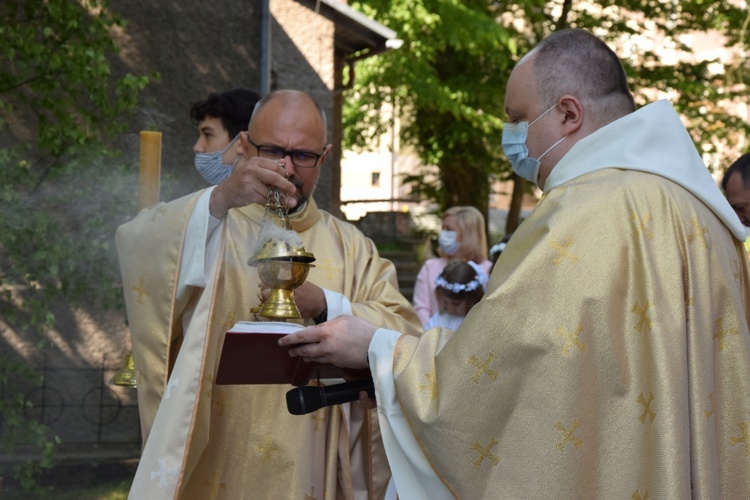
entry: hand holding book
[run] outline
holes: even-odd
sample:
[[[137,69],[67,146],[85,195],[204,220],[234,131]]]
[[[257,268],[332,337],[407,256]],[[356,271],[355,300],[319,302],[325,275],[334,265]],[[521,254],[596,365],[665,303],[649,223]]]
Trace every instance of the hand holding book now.
[[[298,356],[307,361],[313,361],[319,363],[328,363],[343,367],[358,369],[364,369],[368,367],[368,350],[371,340],[378,328],[366,320],[352,316],[340,316],[314,327],[310,327],[290,334],[279,339],[279,345],[291,347],[289,355]]]
[[[299,357],[292,357],[289,353],[290,347],[280,345],[279,340],[287,335],[304,330],[304,326],[293,323],[277,322],[256,322],[240,321],[229,330],[225,337],[216,377],[216,385],[245,384],[290,384],[298,386],[305,385],[311,380],[342,378],[352,379],[370,377],[369,369],[360,370],[340,367],[325,363],[306,361]]]

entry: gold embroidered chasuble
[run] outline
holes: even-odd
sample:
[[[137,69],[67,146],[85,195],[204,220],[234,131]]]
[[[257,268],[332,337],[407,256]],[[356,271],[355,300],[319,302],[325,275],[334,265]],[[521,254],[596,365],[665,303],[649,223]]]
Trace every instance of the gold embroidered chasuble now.
[[[148,465],[141,463],[143,480],[175,487],[175,498],[354,498],[355,491],[365,492],[368,498],[382,498],[390,475],[380,439],[377,418],[357,405],[328,407],[304,416],[289,415],[284,398],[291,385],[215,386],[213,380],[225,330],[239,320],[252,320],[251,308],[258,306],[258,271],[248,266],[265,209],[256,205],[230,210],[222,227],[219,260],[205,290],[193,288],[183,296],[177,296],[177,282],[186,224],[201,192],[145,210],[118,231],[117,240],[138,381],[138,393],[144,439],[162,439],[161,433],[170,432],[168,420],[161,429],[151,428],[162,399],[169,400],[170,392],[178,389],[179,377],[170,374],[185,340],[182,314],[194,314],[192,321],[200,323],[202,314],[209,318],[199,326],[199,351],[181,356],[196,358],[184,361],[197,373],[196,402],[192,408],[180,465],[161,460]],[[302,213],[292,219],[292,225],[317,260],[307,279],[322,287],[345,295],[351,302],[352,313],[381,325],[418,335],[420,323],[412,308],[398,291],[394,266],[388,261],[379,257],[373,243],[351,225],[320,211],[311,199]]]
[[[745,250],[713,212],[682,187],[663,177],[629,170],[603,169],[581,176],[547,192],[529,218],[517,230],[493,272],[485,298],[475,306],[450,341],[450,331],[431,330],[420,338],[401,337],[395,352],[394,377],[398,399],[424,453],[449,491],[461,498],[654,498],[748,498],[750,487],[750,336],[748,332],[750,275]]]

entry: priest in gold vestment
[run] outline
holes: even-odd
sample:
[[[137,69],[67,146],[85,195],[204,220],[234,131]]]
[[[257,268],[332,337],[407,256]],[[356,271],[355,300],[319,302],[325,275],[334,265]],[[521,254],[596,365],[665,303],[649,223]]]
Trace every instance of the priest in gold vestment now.
[[[545,190],[539,205],[517,230],[495,266],[484,299],[474,307],[455,333],[435,328],[416,338],[373,326],[362,320],[341,318],[293,334],[281,343],[308,342],[292,349],[295,355],[351,367],[363,367],[362,350],[367,349],[386,449],[398,492],[403,498],[528,499],[750,499],[750,269],[742,244],[746,231],[710,176],[680,119],[668,101],[658,101],[636,110],[622,67],[614,53],[598,38],[582,30],[565,30],[551,35],[519,62],[508,80],[503,147],[516,172]]]
[[[227,180],[215,187],[146,209],[118,230],[117,241],[136,369],[144,448],[130,494],[131,499],[179,498],[184,499],[308,498],[326,499],[383,498],[390,476],[375,413],[356,404],[325,407],[305,416],[290,415],[284,398],[291,385],[217,385],[213,383],[224,334],[237,320],[253,320],[251,309],[260,305],[258,271],[246,264],[253,253],[264,216],[264,204],[269,184],[287,195],[291,224],[316,262],[296,297],[306,324],[343,315],[359,316],[381,326],[420,334],[420,322],[407,300],[399,293],[393,264],[379,256],[373,243],[352,226],[318,209],[311,196],[327,151],[325,117],[309,95],[294,91],[277,91],[265,97],[258,106],[240,148],[244,157]]]

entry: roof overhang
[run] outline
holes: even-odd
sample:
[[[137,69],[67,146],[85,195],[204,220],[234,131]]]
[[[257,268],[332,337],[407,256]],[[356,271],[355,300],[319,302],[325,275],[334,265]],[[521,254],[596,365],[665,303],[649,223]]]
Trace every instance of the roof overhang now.
[[[392,48],[398,48],[400,44],[396,32],[353,9],[346,4],[336,0],[295,0],[300,4],[304,5],[333,22],[335,27],[335,48],[342,53],[348,59],[360,59],[380,53]]]

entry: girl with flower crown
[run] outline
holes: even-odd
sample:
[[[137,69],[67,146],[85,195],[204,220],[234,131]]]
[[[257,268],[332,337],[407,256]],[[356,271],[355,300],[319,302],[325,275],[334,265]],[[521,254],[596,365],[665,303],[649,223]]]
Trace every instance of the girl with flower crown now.
[[[439,309],[435,293],[435,281],[449,262],[454,260],[471,261],[478,263],[485,273],[489,274],[492,264],[488,259],[488,248],[486,235],[485,218],[477,208],[470,206],[454,206],[445,211],[443,218],[439,239],[438,257],[429,258],[424,263],[417,276],[414,288],[413,305],[424,326],[428,321]]]
[[[476,262],[450,261],[435,282],[435,291],[436,299],[439,305],[439,311],[434,314],[425,325],[425,329],[436,327],[443,327],[456,330],[471,308],[480,301],[484,294],[489,276]]]

